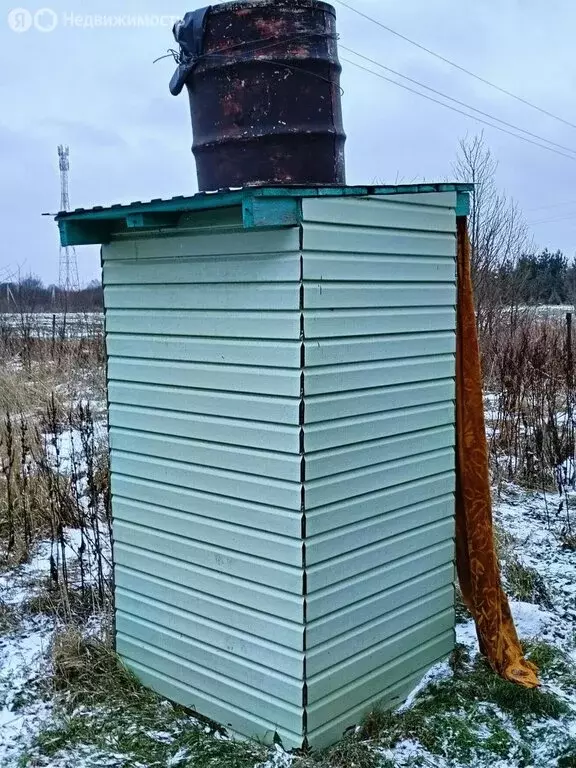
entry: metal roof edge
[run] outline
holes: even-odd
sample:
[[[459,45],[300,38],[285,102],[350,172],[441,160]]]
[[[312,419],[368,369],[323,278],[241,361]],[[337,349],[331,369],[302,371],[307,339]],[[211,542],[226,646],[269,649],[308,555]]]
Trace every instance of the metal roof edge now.
[[[91,209],[77,209],[69,212],[63,211],[54,216],[60,231],[61,245],[66,246],[108,243],[115,233],[170,228],[176,227],[182,214],[212,209],[241,206],[243,223],[245,229],[296,226],[301,222],[301,200],[306,197],[417,194],[440,192],[457,192],[457,215],[468,215],[468,193],[474,189],[472,184],[454,182],[432,184],[346,186],[330,185],[313,186],[295,185],[248,185],[241,189],[231,189],[199,193],[193,196],[181,196],[168,199],[156,199],[146,202],[137,201],[126,205],[113,205],[107,208],[97,206]]]

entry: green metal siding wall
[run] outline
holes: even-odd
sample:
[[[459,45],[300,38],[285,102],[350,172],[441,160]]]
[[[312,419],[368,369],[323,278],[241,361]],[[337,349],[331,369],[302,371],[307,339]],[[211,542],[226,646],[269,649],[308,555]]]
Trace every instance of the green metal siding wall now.
[[[298,229],[251,233],[228,228],[221,212],[211,233],[180,230],[176,236],[121,240],[103,248],[109,381],[111,458],[115,544],[118,650],[143,681],[164,694],[242,732],[262,736],[277,731],[287,744],[301,744],[303,729],[303,601],[300,430],[300,246]]]
[[[454,435],[456,192],[383,197],[302,199],[302,226],[249,232],[238,227],[238,211],[190,214],[174,233],[121,237],[103,249],[107,336],[119,651],[142,680],[159,692],[245,734],[269,738],[275,730],[289,747],[332,743],[373,704],[398,702],[419,675],[453,648]]]
[[[311,744],[322,745],[334,741],[375,704],[392,705],[407,693],[416,678],[453,649],[455,319],[456,287],[455,194],[368,198],[303,200],[305,375],[305,455],[307,736]]]

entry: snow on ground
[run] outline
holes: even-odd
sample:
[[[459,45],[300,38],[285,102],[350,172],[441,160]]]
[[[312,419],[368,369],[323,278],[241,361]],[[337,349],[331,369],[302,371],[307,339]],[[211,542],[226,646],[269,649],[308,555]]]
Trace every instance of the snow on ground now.
[[[268,760],[264,763],[259,764],[254,768],[292,768],[294,761],[294,756],[284,751],[279,745],[275,745],[272,753]]]
[[[50,715],[50,705],[35,696],[35,682],[46,670],[49,656],[48,652],[54,627],[53,621],[44,617],[21,620],[13,631],[0,635],[0,767],[9,768],[16,764],[21,753]],[[41,580],[45,561],[45,551],[40,551],[38,559],[38,571],[34,566],[34,562],[0,578],[0,609],[5,606],[17,610],[33,593],[29,590],[30,585]]]
[[[5,768],[18,759],[23,748],[37,732],[42,723],[49,718],[51,711],[49,704],[39,700],[26,700],[26,695],[44,668],[52,631],[51,623],[45,620],[24,622],[15,633],[0,637],[0,765]]]
[[[67,339],[95,337],[102,334],[104,322],[104,314],[99,312],[82,313],[0,313],[0,327],[9,328],[16,332],[25,332],[33,338],[48,339],[59,338],[65,335]]]
[[[555,615],[572,624],[572,632],[576,621],[576,551],[566,547],[563,536],[570,528],[576,536],[576,496],[567,497],[570,502],[568,516],[566,512],[566,497],[557,494],[527,493],[514,486],[506,486],[501,499],[495,506],[494,517],[501,528],[514,538],[512,550],[522,564],[535,570],[542,576],[551,595]]]
[[[541,640],[564,651],[576,662],[575,638],[576,620],[576,552],[564,548],[559,534],[566,525],[565,513],[558,513],[561,499],[556,495],[530,494],[515,486],[506,487],[499,502],[494,505],[494,519],[505,532],[514,537],[510,547],[512,554],[525,565],[536,570],[543,577],[553,602],[549,611],[531,603],[509,600],[519,637],[523,640]],[[552,768],[558,765],[556,759],[550,757],[552,747],[576,738],[576,692],[564,690],[553,684],[545,682],[542,689],[555,694],[568,703],[573,713],[567,722],[551,719],[536,723],[531,729],[534,742],[538,745],[534,751],[534,763],[529,763],[529,768]],[[480,757],[464,765],[430,753],[414,740],[404,740],[393,749],[381,750],[381,754],[397,768],[424,766],[428,768],[514,768],[527,764],[514,757],[487,760]],[[401,711],[412,705],[417,696],[425,690],[428,684],[450,678],[452,672],[449,664],[443,663],[431,669],[411,694]],[[457,642],[465,646],[473,657],[479,653],[475,625],[471,620],[456,627]],[[506,721],[506,729],[510,734],[515,732],[513,724]],[[478,709],[488,706],[493,710],[493,705],[478,702]],[[576,507],[576,498],[572,497],[570,505]],[[523,738],[516,732],[516,737],[519,744]],[[576,533],[576,514],[572,524]]]
[[[50,572],[50,543],[42,542],[30,562],[0,576],[0,617],[3,606],[17,614],[17,627],[5,634],[0,633],[0,768],[20,768],[19,758],[44,725],[50,721],[53,707],[43,696],[37,684],[46,680],[51,665],[50,658],[51,641],[58,626],[56,617],[40,616],[26,616],[25,603],[42,591],[42,586]],[[93,768],[119,764],[110,762],[110,756],[104,757],[87,750],[84,755],[78,753],[72,763],[62,764],[62,768]],[[66,539],[66,556],[70,563],[76,560],[80,538],[78,531],[67,529],[65,533]],[[86,630],[94,634],[101,626],[97,616],[86,624]]]
[[[543,640],[570,653],[576,665],[575,635],[576,609],[576,553],[564,547],[562,536],[570,521],[558,495],[530,494],[511,484],[504,488],[494,510],[495,521],[511,537],[510,550],[521,563],[536,570],[543,578],[551,595],[551,605],[547,610],[532,603],[510,600],[520,638]],[[51,704],[36,693],[36,681],[49,670],[51,638],[56,625],[55,619],[27,617],[20,620],[17,629],[0,635],[0,768],[19,768],[22,753],[52,716]],[[30,562],[0,576],[0,618],[3,606],[9,610],[21,610],[25,602],[38,593],[50,570],[50,544],[41,543]],[[479,759],[465,766],[431,754],[414,740],[404,740],[393,749],[376,751],[398,768],[420,765],[435,768],[484,768],[487,764]],[[550,739],[576,737],[576,693],[567,696],[565,691],[554,691],[554,686],[546,685],[547,690],[559,693],[572,707],[574,715],[567,724],[551,720],[537,725],[536,742],[541,732],[542,750],[541,764],[535,764],[532,768],[551,768],[557,764],[548,760]],[[44,763],[55,768],[95,768],[125,765],[121,756],[80,747],[66,753],[64,761]],[[408,698],[401,711],[411,707],[427,686],[449,679],[454,672],[446,661],[430,669]],[[296,768],[299,760],[275,745],[266,761],[254,768]],[[473,621],[457,625],[457,641],[470,650],[472,656],[477,655],[477,641]],[[78,531],[66,530],[66,557],[74,560],[80,544]],[[67,460],[76,449],[77,435],[71,434],[59,438],[62,459]],[[489,764],[490,768],[517,768],[521,764],[516,759],[500,760],[493,758]],[[186,756],[181,754],[182,762],[172,758],[170,768],[186,763]],[[506,728],[513,733],[513,724],[505,722]],[[478,708],[493,706],[479,701]],[[571,497],[571,505],[576,506],[576,497]],[[571,523],[576,533],[576,516]]]

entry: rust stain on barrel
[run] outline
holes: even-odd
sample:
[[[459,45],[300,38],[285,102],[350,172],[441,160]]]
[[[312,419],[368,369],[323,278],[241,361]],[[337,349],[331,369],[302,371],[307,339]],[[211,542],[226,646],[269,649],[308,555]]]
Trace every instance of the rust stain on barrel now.
[[[339,79],[341,70],[337,53],[335,11],[331,6],[318,0],[249,0],[215,5],[208,16],[204,44],[204,54],[187,83],[190,100],[199,188],[205,190],[242,185],[249,182],[335,184],[345,183],[344,150],[345,135],[343,130]]]

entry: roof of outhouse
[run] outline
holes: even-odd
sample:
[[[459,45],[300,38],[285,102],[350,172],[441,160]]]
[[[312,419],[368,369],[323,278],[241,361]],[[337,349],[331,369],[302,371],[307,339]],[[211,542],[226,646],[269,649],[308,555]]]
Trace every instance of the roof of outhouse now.
[[[242,220],[244,228],[295,226],[301,221],[301,199],[309,197],[414,194],[441,192],[457,192],[457,215],[467,215],[469,211],[468,195],[473,189],[473,185],[464,183],[433,183],[429,184],[359,186],[346,186],[326,185],[313,187],[297,185],[248,185],[242,188],[220,190],[213,192],[203,192],[190,196],[180,196],[169,199],[156,199],[146,202],[137,201],[126,205],[118,204],[106,208],[101,206],[58,213],[55,218],[59,226],[62,246],[108,243],[115,234],[175,227],[183,214],[220,208],[240,207],[242,211]]]

